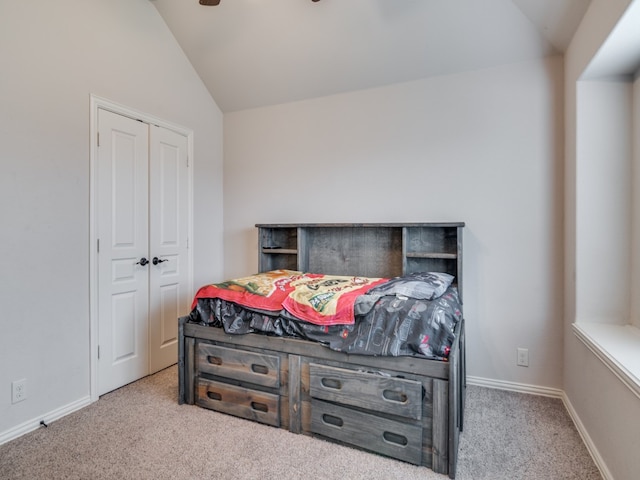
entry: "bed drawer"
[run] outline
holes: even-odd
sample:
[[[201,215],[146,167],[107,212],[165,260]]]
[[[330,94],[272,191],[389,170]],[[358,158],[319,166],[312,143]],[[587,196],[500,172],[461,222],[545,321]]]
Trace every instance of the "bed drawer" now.
[[[312,397],[342,404],[355,406],[369,410],[391,414],[418,420],[422,419],[422,384],[416,381],[399,378],[382,376],[374,374],[310,363],[310,393]]]
[[[280,388],[280,357],[276,355],[271,355],[233,349],[199,341],[197,349],[197,361],[199,371],[217,376],[224,377],[267,387]]]
[[[313,433],[317,434],[415,464],[420,466],[422,458],[422,428],[418,425],[404,423],[353,410],[348,408],[318,400],[312,399],[311,429]]]
[[[210,409],[274,426],[280,427],[280,397],[277,395],[236,386],[201,378],[198,379],[196,404]]]

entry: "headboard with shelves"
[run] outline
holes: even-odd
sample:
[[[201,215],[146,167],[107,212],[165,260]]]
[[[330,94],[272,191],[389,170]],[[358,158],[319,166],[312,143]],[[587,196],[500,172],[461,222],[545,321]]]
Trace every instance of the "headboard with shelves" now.
[[[430,271],[445,272],[455,276],[458,289],[462,299],[462,236],[463,222],[443,223],[324,223],[286,224],[256,224],[259,231],[258,247],[259,257],[259,271],[286,269],[337,275],[354,275],[372,277],[393,277],[420,271]]]

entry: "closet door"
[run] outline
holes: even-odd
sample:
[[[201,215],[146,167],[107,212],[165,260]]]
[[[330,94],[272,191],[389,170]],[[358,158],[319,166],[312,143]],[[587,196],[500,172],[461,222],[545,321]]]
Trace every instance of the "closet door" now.
[[[148,170],[149,148],[148,125],[104,110],[99,110],[99,141],[97,175],[98,200],[97,211],[98,251],[98,390],[100,395],[145,376],[149,371],[148,315],[149,308],[148,213]]]
[[[189,313],[190,299],[187,289],[188,283],[188,175],[187,138],[173,131],[152,125],[150,141],[150,241],[149,254],[151,258],[150,272],[150,326],[149,333],[150,353],[150,374],[177,363],[177,351],[178,317]]]
[[[98,129],[99,135],[97,179],[98,285],[98,396],[150,374],[177,363],[178,317],[188,313],[190,305],[188,286],[188,234],[189,222],[188,141],[186,137],[168,129],[98,109]]]

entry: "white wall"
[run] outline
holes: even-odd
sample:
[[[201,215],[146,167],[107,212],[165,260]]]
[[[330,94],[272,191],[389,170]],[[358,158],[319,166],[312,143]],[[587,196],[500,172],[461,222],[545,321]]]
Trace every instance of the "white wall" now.
[[[574,411],[583,429],[581,433],[587,433],[587,442],[590,446],[601,469],[605,472],[603,476],[604,480],[637,480],[640,463],[638,453],[640,446],[640,439],[638,433],[640,426],[640,401],[634,392],[622,383],[600,359],[570,332],[566,339],[568,359],[565,374],[565,392]]]
[[[629,245],[629,228],[621,224],[621,216],[614,215],[611,222],[601,222],[607,216],[598,212],[593,200],[612,200],[606,196],[613,194],[613,201],[627,215],[630,210],[627,193],[629,182],[622,181],[623,196],[616,195],[617,185],[607,185],[590,191],[590,181],[583,182],[582,174],[585,169],[600,168],[609,164],[608,154],[613,153],[613,168],[626,169],[631,178],[628,157],[626,166],[620,152],[614,144],[612,152],[599,150],[602,157],[595,165],[593,156],[589,149],[595,146],[589,137],[595,130],[581,128],[585,124],[595,126],[601,120],[592,116],[609,110],[608,114],[618,119],[627,114],[628,108],[611,109],[612,103],[603,104],[602,99],[620,105],[619,98],[628,98],[629,87],[605,82],[587,84],[581,82],[581,76],[631,2],[627,0],[593,0],[565,56],[565,115],[566,119],[565,210],[565,293],[564,390],[590,445],[596,450],[596,459],[608,478],[619,480],[636,479],[640,466],[638,430],[640,426],[640,399],[626,386],[573,334],[572,324],[582,316],[588,317],[596,307],[588,299],[589,290],[583,287],[590,284],[595,289],[592,277],[600,275],[603,270],[581,250],[585,242],[609,246],[601,260],[600,267],[612,257],[616,263],[620,261],[620,255],[629,255],[629,250],[624,251]],[[604,279],[617,287],[626,288],[630,270],[622,268],[623,275]],[[589,209],[596,213],[597,221],[589,220]],[[601,310],[598,315],[619,314]],[[594,133],[602,140],[604,130]]]
[[[638,292],[640,288],[640,189],[636,188],[632,190],[632,205],[631,210],[632,214],[631,253],[631,277],[630,292]],[[636,78],[633,85],[632,118],[632,172],[631,176],[633,185],[640,185],[640,69],[636,74]],[[640,295],[631,295],[630,315],[631,323],[640,328]]]
[[[89,394],[89,154],[90,93],[194,130],[195,164],[195,285],[203,283],[211,272],[222,272],[222,114],[149,0],[31,0],[0,0],[0,220],[2,231],[0,247],[0,436],[51,413],[85,400]],[[27,400],[11,406],[11,380],[27,378]]]
[[[629,318],[631,269],[629,260],[631,251],[631,193],[632,189],[631,150],[632,88],[630,82],[618,81],[591,81],[578,81],[577,96],[577,154],[576,195],[577,199],[576,220],[577,231],[576,248],[576,258],[578,275],[576,281],[576,320],[581,321],[592,321],[603,323],[626,324]]]
[[[225,225],[225,277],[247,274],[257,270],[257,235],[253,224],[267,222],[466,221],[464,236],[465,311],[468,331],[469,375],[554,388],[562,387],[562,139],[563,68],[559,57],[378,88],[283,105],[224,114],[225,173],[224,182]],[[516,367],[516,347],[530,348],[530,368]]]

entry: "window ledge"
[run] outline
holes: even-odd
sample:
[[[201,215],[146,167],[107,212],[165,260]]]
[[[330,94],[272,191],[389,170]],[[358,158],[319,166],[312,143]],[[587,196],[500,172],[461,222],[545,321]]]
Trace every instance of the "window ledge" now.
[[[586,322],[572,324],[574,333],[616,376],[640,398],[640,329],[630,325],[616,325]]]

